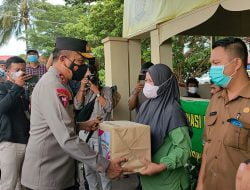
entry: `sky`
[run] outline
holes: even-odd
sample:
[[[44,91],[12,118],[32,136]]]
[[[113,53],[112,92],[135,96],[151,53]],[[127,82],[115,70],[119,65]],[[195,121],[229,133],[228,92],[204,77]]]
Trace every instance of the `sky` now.
[[[0,55],[16,55],[25,54],[25,42],[21,40],[16,41],[15,37],[12,37],[8,43],[9,44],[3,45],[5,46],[0,47]],[[52,4],[59,5],[57,4],[63,5],[65,4],[64,0],[50,0],[46,1]],[[3,0],[0,0],[0,4],[1,6],[2,1]]]

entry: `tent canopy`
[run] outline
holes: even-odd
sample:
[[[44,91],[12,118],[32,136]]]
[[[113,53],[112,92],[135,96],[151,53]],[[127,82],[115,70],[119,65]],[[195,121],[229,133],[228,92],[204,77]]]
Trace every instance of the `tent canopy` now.
[[[162,43],[169,38],[177,34],[190,35],[199,35],[222,36],[250,36],[250,0],[170,0],[160,0],[156,1],[152,0],[125,0],[124,9],[124,14],[123,37],[126,38],[144,38],[145,36],[149,36],[150,31],[157,29],[159,29],[160,37],[160,42]]]

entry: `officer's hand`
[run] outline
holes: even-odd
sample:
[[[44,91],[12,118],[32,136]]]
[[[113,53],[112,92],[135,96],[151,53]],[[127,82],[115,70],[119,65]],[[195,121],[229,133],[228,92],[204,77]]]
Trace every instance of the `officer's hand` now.
[[[236,176],[236,190],[248,190],[250,189],[250,185],[249,181],[250,177],[250,164],[242,163],[241,163]]]
[[[107,170],[107,176],[111,179],[118,179],[122,176],[123,172],[128,172],[132,171],[126,168],[122,168],[121,165],[123,163],[129,161],[125,158],[117,158],[115,159],[110,161],[110,164]]]
[[[94,131],[98,129],[98,125],[100,122],[100,120],[99,119],[95,119],[93,120],[89,120],[84,122],[80,122],[78,123],[79,125],[79,129],[81,130],[90,131],[88,132],[93,131]]]
[[[16,84],[19,86],[24,86],[26,80],[28,80],[32,78],[32,76],[30,75],[22,75],[18,77],[17,77],[14,82]]]

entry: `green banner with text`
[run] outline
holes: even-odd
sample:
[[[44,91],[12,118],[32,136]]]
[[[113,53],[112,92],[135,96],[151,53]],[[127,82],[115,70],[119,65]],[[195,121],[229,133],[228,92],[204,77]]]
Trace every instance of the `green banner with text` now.
[[[205,115],[209,101],[208,100],[198,99],[190,99],[182,98],[181,101],[181,106],[184,111],[185,112],[193,131],[192,142],[192,149],[191,156],[197,159],[200,159],[202,155],[203,147],[203,131],[204,127]]]

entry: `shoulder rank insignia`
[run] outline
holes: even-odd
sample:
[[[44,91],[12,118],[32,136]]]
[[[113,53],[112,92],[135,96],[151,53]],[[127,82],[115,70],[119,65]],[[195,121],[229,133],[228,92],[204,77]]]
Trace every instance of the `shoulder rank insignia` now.
[[[71,100],[71,93],[66,89],[62,88],[58,88],[56,89],[57,95],[58,97],[65,108],[69,105],[69,101]]]

